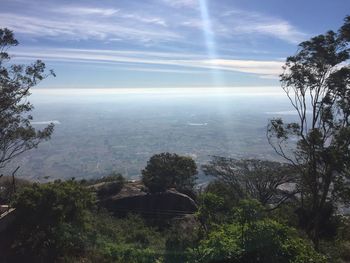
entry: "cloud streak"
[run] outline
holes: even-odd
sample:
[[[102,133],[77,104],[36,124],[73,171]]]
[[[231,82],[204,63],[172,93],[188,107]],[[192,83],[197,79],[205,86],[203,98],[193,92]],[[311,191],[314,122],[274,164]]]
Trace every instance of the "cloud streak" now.
[[[15,59],[27,59],[40,58],[44,60],[57,61],[62,61],[76,63],[91,63],[114,64],[120,64],[128,69],[132,69],[127,65],[140,65],[157,66],[157,69],[150,68],[147,70],[141,67],[134,69],[141,71],[175,72],[180,73],[191,72],[190,68],[206,70],[210,70],[214,69],[259,75],[264,78],[269,78],[276,77],[281,73],[283,62],[279,61],[240,60],[238,59],[209,59],[201,55],[168,53],[162,52],[153,52],[100,50],[60,49],[49,49],[43,50],[32,50],[23,52],[14,52]]]
[[[164,23],[156,18],[142,18],[134,16],[130,20],[122,25],[119,25],[110,21],[100,21],[97,23],[91,19],[85,19],[75,18],[71,20],[67,20],[63,18],[53,18],[49,20],[30,16],[7,14],[5,13],[0,16],[0,24],[5,27],[11,28],[15,32],[38,37],[60,37],[60,39],[81,40],[91,39],[104,40],[116,39],[129,40],[136,40],[142,42],[156,41],[160,42],[180,39],[182,37],[174,32],[162,29],[153,30],[146,26],[142,25],[137,27],[133,26],[134,22],[140,20],[145,23],[156,24],[162,24]]]
[[[103,8],[83,7],[71,7],[63,6],[65,7],[60,7],[55,9],[55,13],[56,12],[60,13],[68,15],[67,14],[75,16],[98,15],[103,16],[112,16],[116,14],[120,11],[119,9],[107,8]]]
[[[198,6],[198,0],[161,0],[162,3],[171,7],[180,8],[185,8],[183,7],[192,8],[197,8]]]

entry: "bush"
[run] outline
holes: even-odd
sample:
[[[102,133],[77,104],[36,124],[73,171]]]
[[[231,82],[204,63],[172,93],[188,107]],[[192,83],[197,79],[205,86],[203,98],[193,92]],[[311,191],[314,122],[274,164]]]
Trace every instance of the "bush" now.
[[[235,262],[239,263],[252,262],[264,262],[268,263],[273,262],[291,262],[295,263],[308,262],[326,262],[324,257],[317,253],[309,242],[298,237],[297,232],[293,229],[265,217],[261,206],[255,201],[248,200],[241,202],[235,213],[235,219],[234,223],[221,225],[218,226],[210,232],[206,238],[202,240],[197,248],[191,250],[191,258],[189,262]]]
[[[291,262],[295,263],[310,262],[326,262],[324,257],[315,252],[310,243],[298,237],[294,230],[269,219],[265,219],[257,222],[249,226],[236,223],[224,225],[211,232],[207,238],[201,241],[197,249],[192,250],[192,262],[235,262],[239,263],[250,262],[264,262],[268,263],[273,262]]]
[[[135,215],[130,215],[123,219],[116,219],[105,213],[101,213],[94,216],[94,221],[93,230],[96,240],[93,248],[90,252],[95,258],[99,258],[99,263],[103,258],[103,262],[154,262],[163,255],[165,240],[161,233],[150,227],[148,227],[140,217]]]
[[[13,204],[17,211],[15,239],[13,247],[19,257],[23,257],[26,261],[52,261],[60,256],[81,253],[87,245],[88,238],[87,234],[91,221],[90,209],[94,206],[95,199],[90,191],[74,181],[55,181],[54,183],[38,184],[25,188],[17,195]]]

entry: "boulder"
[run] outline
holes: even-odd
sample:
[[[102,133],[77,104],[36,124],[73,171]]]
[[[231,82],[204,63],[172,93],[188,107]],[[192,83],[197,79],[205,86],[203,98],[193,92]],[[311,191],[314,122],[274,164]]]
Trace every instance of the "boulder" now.
[[[169,190],[165,192],[155,193],[146,193],[143,189],[142,185],[136,182],[125,185],[121,191],[116,195],[100,201],[101,205],[117,216],[124,216],[130,213],[138,214],[144,217],[153,218],[162,218],[166,219],[170,218],[181,217],[191,214],[197,211],[197,206],[193,199],[186,195],[178,192],[175,190]]]

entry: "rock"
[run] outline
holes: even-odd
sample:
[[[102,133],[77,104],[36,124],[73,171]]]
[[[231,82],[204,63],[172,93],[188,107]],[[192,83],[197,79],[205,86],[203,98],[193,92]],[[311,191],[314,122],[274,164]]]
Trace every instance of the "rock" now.
[[[149,218],[161,218],[167,219],[179,217],[183,217],[187,215],[192,214],[197,211],[197,206],[193,199],[186,195],[178,192],[175,190],[169,190],[165,192],[151,194],[143,191],[143,186],[139,182],[127,183],[118,194],[105,199],[100,202],[100,204],[115,215],[118,216],[123,216],[132,213],[139,214],[144,217]]]

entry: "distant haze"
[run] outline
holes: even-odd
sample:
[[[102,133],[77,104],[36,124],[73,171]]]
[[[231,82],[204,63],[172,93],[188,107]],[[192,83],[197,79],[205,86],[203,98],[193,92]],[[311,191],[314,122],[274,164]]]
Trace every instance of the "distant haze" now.
[[[266,87],[254,88],[244,87],[215,89],[202,88],[184,89],[132,89],[86,90],[79,89],[69,90],[34,90],[30,100],[35,106],[33,125],[39,129],[51,122],[55,123],[55,131],[50,141],[42,143],[39,147],[23,155],[14,165],[21,164],[20,176],[41,180],[48,175],[50,180],[60,178],[88,178],[106,175],[113,171],[120,172],[129,178],[137,178],[149,158],[155,153],[170,152],[192,156],[199,165],[207,161],[211,155],[252,158],[275,159],[275,154],[267,142],[265,134],[267,122],[273,117],[296,118],[290,114],[291,109],[288,100],[279,87]]]

